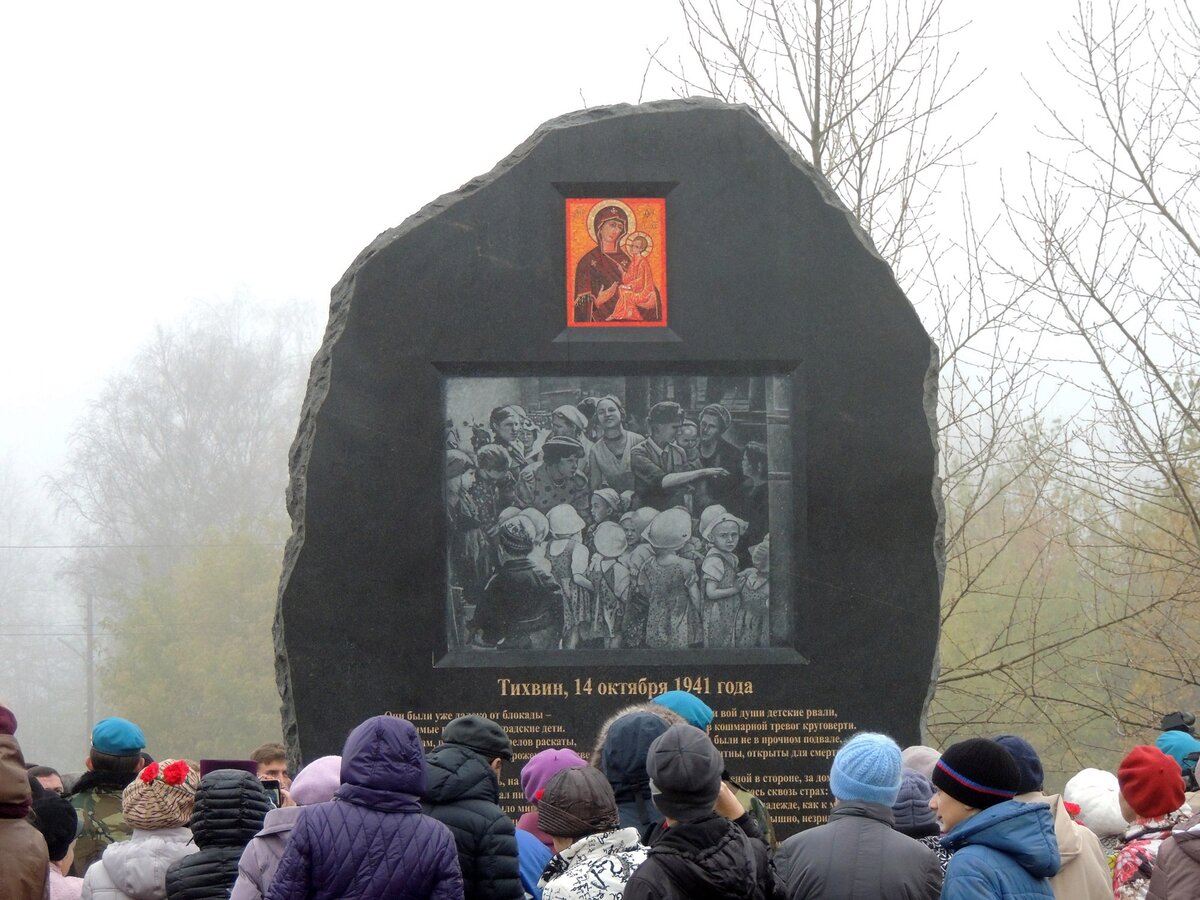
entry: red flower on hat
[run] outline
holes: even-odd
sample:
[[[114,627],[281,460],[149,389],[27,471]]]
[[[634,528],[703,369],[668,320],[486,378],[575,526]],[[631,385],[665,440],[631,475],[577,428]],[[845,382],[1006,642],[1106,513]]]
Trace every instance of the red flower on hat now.
[[[162,774],[163,781],[169,785],[178,785],[183,783],[190,771],[189,764],[184,760],[178,760],[165,767]]]
[[[544,794],[544,789],[538,789],[534,795],[535,800],[539,801],[543,798]]]
[[[154,762],[142,769],[139,776],[142,782],[149,783],[158,775],[159,767],[157,762]]]

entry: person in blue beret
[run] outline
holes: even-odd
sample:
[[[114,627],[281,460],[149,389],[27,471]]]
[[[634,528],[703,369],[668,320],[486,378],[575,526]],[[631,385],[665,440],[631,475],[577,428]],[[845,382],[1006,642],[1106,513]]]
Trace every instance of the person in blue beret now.
[[[135,724],[121,717],[109,717],[97,722],[92,731],[90,751],[85,763],[87,770],[77,781],[69,798],[80,818],[80,832],[76,845],[71,874],[81,878],[90,864],[100,858],[108,844],[129,839],[133,829],[126,821],[122,811],[122,795],[126,786],[131,783],[146,763],[144,752],[146,742],[143,731]]]

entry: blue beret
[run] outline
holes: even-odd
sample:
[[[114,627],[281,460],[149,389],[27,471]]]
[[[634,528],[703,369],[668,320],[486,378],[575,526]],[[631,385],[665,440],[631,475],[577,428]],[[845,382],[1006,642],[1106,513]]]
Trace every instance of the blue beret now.
[[[652,698],[651,702],[670,709],[684,719],[687,723],[703,730],[708,728],[714,717],[714,712],[704,701],[689,692],[674,690],[662,694]]]
[[[92,732],[91,742],[93,749],[106,754],[119,756],[139,754],[145,748],[145,739],[142,730],[135,724],[125,719],[117,717],[111,717],[102,720],[95,725]]]

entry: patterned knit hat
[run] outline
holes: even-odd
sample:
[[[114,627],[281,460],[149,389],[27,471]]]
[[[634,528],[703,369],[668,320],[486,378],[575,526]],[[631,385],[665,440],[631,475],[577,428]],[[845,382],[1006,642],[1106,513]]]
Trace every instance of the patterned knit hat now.
[[[1142,818],[1154,818],[1177,810],[1185,801],[1184,785],[1179,764],[1156,747],[1146,746],[1136,746],[1121,762],[1117,774],[1121,795],[1132,809]]]
[[[135,827],[150,830],[186,826],[191,818],[195,796],[200,780],[199,772],[185,760],[168,760],[147,765],[124,790],[122,796],[122,811],[127,822]]]
[[[500,548],[512,556],[525,556],[532,552],[534,545],[532,523],[518,515],[501,524],[498,531],[497,542]]]
[[[890,807],[895,802],[901,783],[901,759],[899,746],[888,736],[864,731],[854,736],[839,749],[833,760],[829,782],[831,792],[838,801],[861,801]]]
[[[954,744],[943,753],[935,766],[931,780],[935,787],[967,806],[979,810],[986,809],[1011,799],[1016,795],[1021,776],[1016,762],[1005,748],[993,741],[982,738],[972,738]]]

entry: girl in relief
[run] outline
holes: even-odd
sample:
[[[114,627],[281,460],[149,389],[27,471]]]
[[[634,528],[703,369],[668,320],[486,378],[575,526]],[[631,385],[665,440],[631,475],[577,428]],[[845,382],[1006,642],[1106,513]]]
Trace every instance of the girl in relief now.
[[[687,648],[699,628],[700,591],[695,564],[677,555],[691,536],[692,520],[686,509],[672,508],[659,513],[646,530],[646,539],[655,554],[642,565],[637,581],[637,589],[646,600],[645,646],[652,648]]]
[[[560,504],[550,509],[547,515],[550,537],[546,550],[546,558],[550,565],[551,575],[560,585],[564,599],[563,649],[577,649],[581,637],[590,638],[594,612],[594,597],[587,576],[589,554],[581,539],[586,524],[571,504]]]
[[[741,588],[737,581],[738,559],[734,552],[748,523],[728,512],[722,505],[712,505],[704,510],[700,521],[701,535],[711,545],[702,562],[700,575],[703,616],[704,647],[730,647],[734,645],[734,633],[739,605],[738,600]]]

